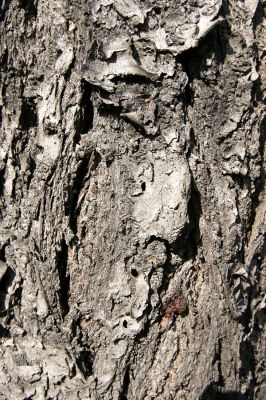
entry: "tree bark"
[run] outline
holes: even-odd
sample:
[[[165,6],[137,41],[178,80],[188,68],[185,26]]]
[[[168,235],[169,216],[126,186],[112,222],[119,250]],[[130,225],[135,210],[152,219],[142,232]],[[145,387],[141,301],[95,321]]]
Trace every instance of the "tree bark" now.
[[[0,121],[1,125],[0,174],[1,217],[0,228],[0,399],[139,399],[211,400],[216,399],[266,399],[265,367],[265,183],[264,152],[265,118],[265,5],[256,1],[186,0],[144,0],[3,0],[0,6]]]

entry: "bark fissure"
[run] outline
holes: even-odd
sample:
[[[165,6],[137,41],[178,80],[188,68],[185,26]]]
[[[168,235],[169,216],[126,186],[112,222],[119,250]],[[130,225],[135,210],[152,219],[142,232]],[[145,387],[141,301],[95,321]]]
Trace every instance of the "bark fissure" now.
[[[265,400],[264,354],[265,316],[265,153],[265,38],[264,5],[255,1],[244,2],[215,0],[192,1],[158,0],[94,0],[14,0],[0,2],[0,332],[0,395],[5,399],[115,399],[165,400],[230,399]]]

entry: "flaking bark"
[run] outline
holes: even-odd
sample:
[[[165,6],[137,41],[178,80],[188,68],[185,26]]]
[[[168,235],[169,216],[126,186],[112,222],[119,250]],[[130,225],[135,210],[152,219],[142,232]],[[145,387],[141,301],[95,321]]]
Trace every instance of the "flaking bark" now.
[[[266,399],[265,364],[265,178],[264,152],[265,118],[265,5],[256,1],[176,0],[50,0],[5,0],[0,3],[0,141],[0,358],[0,399],[111,399],[175,399],[179,400],[250,399]]]

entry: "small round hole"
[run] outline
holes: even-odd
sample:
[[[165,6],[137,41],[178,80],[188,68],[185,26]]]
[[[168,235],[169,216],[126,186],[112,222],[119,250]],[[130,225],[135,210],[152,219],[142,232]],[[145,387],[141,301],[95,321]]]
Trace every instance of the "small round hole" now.
[[[132,269],[131,272],[131,273],[133,277],[137,277],[139,275],[137,270],[136,269]]]
[[[126,328],[127,328],[128,324],[127,325],[127,320],[124,320],[123,323],[123,327]]]
[[[160,15],[161,13],[161,9],[158,7],[154,7],[154,10],[155,14]]]
[[[146,190],[146,183],[144,182],[141,183],[141,188],[143,192]]]

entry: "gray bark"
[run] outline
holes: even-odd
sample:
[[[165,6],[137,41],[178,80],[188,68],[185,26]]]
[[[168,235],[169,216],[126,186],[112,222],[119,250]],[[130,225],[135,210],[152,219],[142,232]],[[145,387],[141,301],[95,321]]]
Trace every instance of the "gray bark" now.
[[[265,366],[265,174],[264,163],[265,97],[265,36],[264,5],[256,1],[186,0],[91,0],[3,0],[0,7],[0,121],[1,125],[0,170],[1,219],[0,224],[0,399],[150,399],[206,400],[211,399],[266,399]]]

